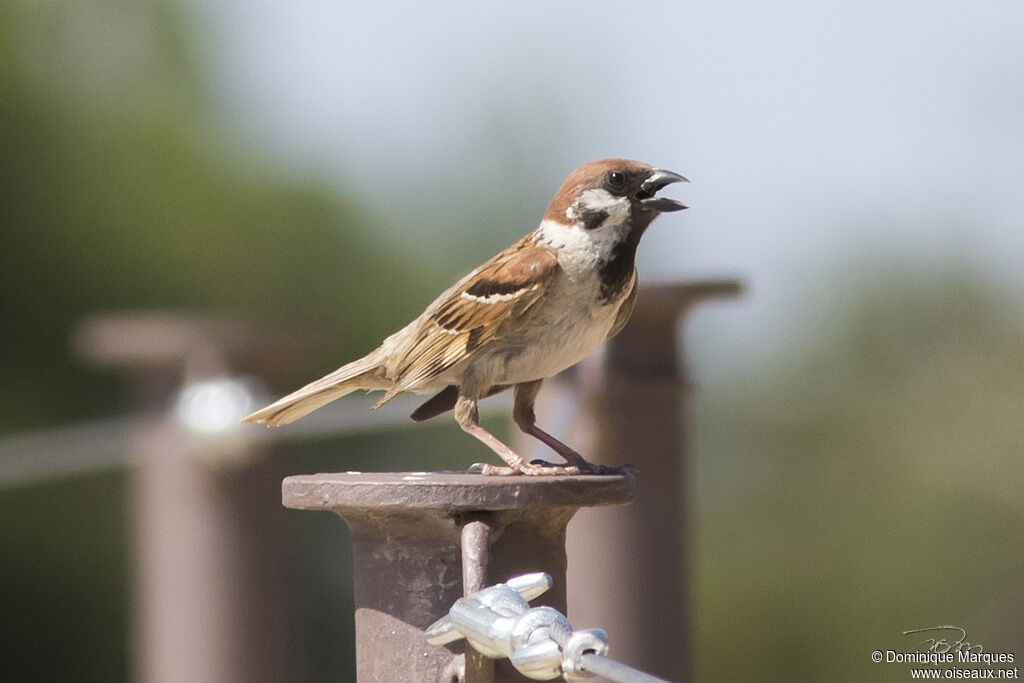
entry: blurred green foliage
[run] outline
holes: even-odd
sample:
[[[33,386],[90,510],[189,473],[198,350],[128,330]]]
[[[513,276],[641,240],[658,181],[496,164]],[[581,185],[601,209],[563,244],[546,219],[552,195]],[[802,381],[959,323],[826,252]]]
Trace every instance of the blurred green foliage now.
[[[138,2],[36,3],[2,0],[0,6],[0,307],[3,380],[0,384],[0,431],[115,412],[117,391],[109,375],[85,370],[68,352],[69,333],[77,322],[98,311],[147,309],[212,310],[258,320],[316,326],[325,338],[360,351],[406,320],[423,301],[406,301],[393,279],[416,282],[419,275],[398,250],[386,252],[372,237],[372,220],[353,203],[312,183],[275,172],[257,151],[248,149],[216,115],[177,4],[160,0]],[[295,376],[306,379],[340,358],[335,346],[328,361],[312,355]]]
[[[904,269],[871,276],[837,307],[821,314],[828,331],[737,386],[702,393],[697,399],[697,547],[692,551],[696,563],[698,680],[907,680],[908,665],[871,663],[873,650],[913,651],[924,637],[901,636],[902,631],[951,623],[967,629],[969,641],[1024,658],[1024,499],[1020,495],[1024,478],[1024,325],[1007,310],[1005,296],[984,280],[957,272],[917,272],[907,263]]]
[[[202,310],[316,334],[328,343],[292,362],[290,377],[277,377],[284,390],[366,349],[417,312],[421,277],[407,251],[389,250],[374,237],[372,216],[312,178],[297,178],[277,170],[219,118],[181,5],[170,1],[47,3],[0,0],[0,333],[0,434],[125,411],[123,386],[115,373],[87,368],[72,355],[68,342],[75,325],[92,314],[115,310]],[[110,472],[0,491],[0,611],[3,615],[0,680],[127,680],[129,676],[129,558],[125,474]],[[350,659],[339,662],[314,654],[309,681],[348,670]],[[334,625],[350,637],[351,620],[342,604],[333,614]],[[309,613],[322,615],[336,603],[310,600]],[[325,630],[314,638],[328,638],[337,631]],[[316,648],[315,653],[346,652]]]
[[[102,473],[0,492],[0,545],[3,549],[0,580],[0,681],[128,681],[129,609],[127,534],[124,503],[127,476],[122,472]]]

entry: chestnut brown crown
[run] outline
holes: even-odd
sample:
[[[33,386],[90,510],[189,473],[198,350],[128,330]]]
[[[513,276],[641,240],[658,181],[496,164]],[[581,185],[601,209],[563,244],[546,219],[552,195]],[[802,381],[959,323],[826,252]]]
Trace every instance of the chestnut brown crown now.
[[[575,169],[566,179],[556,193],[543,219],[561,222],[567,222],[567,212],[584,192],[590,189],[602,189],[614,196],[628,197],[639,211],[667,212],[685,209],[685,205],[675,200],[654,196],[658,191],[672,183],[689,181],[677,173],[655,168],[648,164],[630,159],[608,158],[589,162]]]

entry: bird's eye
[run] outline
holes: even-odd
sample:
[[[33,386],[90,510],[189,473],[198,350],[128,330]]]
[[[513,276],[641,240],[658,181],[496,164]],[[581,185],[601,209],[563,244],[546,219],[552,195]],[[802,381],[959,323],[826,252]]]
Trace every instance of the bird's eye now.
[[[616,171],[612,171],[607,176],[606,181],[610,189],[617,190],[623,189],[625,185],[625,177],[623,173]]]

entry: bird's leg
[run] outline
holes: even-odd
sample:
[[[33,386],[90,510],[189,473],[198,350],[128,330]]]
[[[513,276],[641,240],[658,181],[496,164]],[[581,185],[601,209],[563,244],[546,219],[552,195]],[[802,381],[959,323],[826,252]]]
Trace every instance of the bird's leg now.
[[[462,429],[486,445],[508,464],[504,467],[485,464],[474,465],[473,469],[478,470],[485,475],[560,475],[579,474],[577,467],[543,466],[530,463],[479,425],[479,412],[476,398],[460,393],[454,411],[456,420]]]
[[[568,464],[585,473],[622,473],[625,468],[602,465],[588,462],[575,450],[536,426],[536,418],[534,408],[534,402],[543,382],[542,379],[515,385],[514,396],[513,419],[521,431],[538,439],[556,452],[566,460]]]
[[[536,418],[534,408],[535,399],[542,385],[543,379],[522,383],[515,385],[514,394],[513,419],[521,431],[536,438],[561,455],[569,464],[577,466],[582,470],[589,470],[592,466],[578,452],[536,426]]]

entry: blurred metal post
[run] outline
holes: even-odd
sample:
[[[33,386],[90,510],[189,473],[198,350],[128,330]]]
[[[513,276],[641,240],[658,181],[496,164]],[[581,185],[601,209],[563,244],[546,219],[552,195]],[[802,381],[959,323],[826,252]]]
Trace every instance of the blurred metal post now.
[[[609,343],[596,381],[583,381],[581,410],[584,430],[592,432],[572,437],[590,445],[597,462],[612,464],[630,462],[638,467],[636,502],[627,508],[582,511],[568,530],[569,555],[579,560],[570,566],[568,577],[570,617],[574,623],[599,625],[610,634],[615,659],[673,681],[691,681],[692,644],[689,619],[691,613],[687,506],[685,404],[687,384],[678,365],[681,355],[680,320],[694,304],[713,298],[737,296],[741,286],[732,280],[642,286],[633,317],[622,333]]]
[[[344,520],[352,535],[357,664],[359,683],[427,682],[504,683],[526,680],[506,660],[488,668],[478,661],[464,662],[461,644],[444,647],[428,645],[423,630],[445,615],[464,591],[496,583],[520,574],[543,571],[555,578],[555,587],[540,601],[564,612],[566,606],[565,577],[566,567],[565,530],[570,518],[583,506],[624,504],[631,501],[634,483],[632,476],[526,477],[488,477],[465,473],[350,473],[289,476],[283,482],[283,504],[289,508],[333,511]]]
[[[282,550],[290,541],[273,519],[274,511],[256,491],[276,489],[280,474],[266,461],[250,461],[249,440],[231,429],[215,435],[198,434],[173,418],[174,401],[188,382],[226,376],[229,366],[265,348],[270,334],[217,318],[167,314],[125,314],[94,317],[78,329],[74,343],[79,354],[92,363],[128,369],[132,409],[141,413],[130,438],[133,459],[130,513],[134,519],[134,570],[133,679],[150,683],[177,683],[183,681],[277,681],[294,679],[300,663],[294,619],[290,619],[286,558],[293,554]]]

